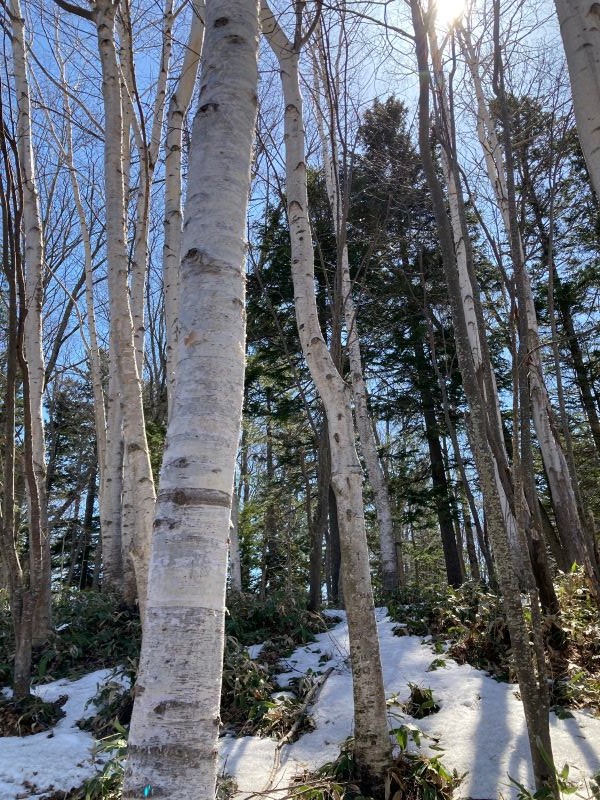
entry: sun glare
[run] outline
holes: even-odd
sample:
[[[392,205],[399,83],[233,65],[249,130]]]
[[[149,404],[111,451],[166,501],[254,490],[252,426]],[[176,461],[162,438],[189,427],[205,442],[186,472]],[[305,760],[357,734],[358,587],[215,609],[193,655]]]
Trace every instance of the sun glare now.
[[[436,21],[437,25],[444,28],[449,27],[463,16],[467,9],[467,0],[437,0],[436,7]]]

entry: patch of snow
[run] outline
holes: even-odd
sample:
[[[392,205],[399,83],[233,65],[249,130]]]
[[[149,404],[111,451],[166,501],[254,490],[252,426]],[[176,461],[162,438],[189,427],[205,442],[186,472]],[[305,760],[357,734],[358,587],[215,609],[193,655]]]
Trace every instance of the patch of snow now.
[[[412,723],[431,739],[423,738],[421,751],[439,754],[447,768],[468,773],[456,795],[465,798],[514,798],[517,790],[509,784],[508,775],[530,787],[533,783],[522,703],[515,695],[515,686],[498,682],[468,665],[460,665],[446,657],[446,668],[429,672],[425,671],[436,657],[433,647],[414,636],[395,636],[392,631],[399,625],[388,618],[385,609],[376,610],[387,698],[396,698],[389,706],[390,728]],[[341,745],[353,732],[352,680],[349,665],[349,640],[345,612],[334,612],[343,620],[330,630],[317,635],[315,641],[294,651],[277,680],[283,690],[274,696],[286,696],[290,679],[310,673],[316,676],[333,667],[309,713],[317,728],[278,749],[275,741],[263,738],[222,736],[219,740],[220,774],[231,775],[238,785],[237,800],[265,791],[262,800],[281,797],[294,778],[337,758]],[[60,720],[50,736],[48,732],[22,738],[0,738],[0,799],[9,800],[31,796],[24,787],[24,780],[36,785],[38,795],[79,785],[100,767],[92,754],[93,736],[77,728],[75,722],[90,712],[85,703],[96,693],[98,684],[114,677],[109,670],[101,670],[74,682],[63,680],[36,689],[48,701],[67,693],[66,717]],[[582,780],[600,768],[600,720],[584,712],[573,712],[573,718],[561,719],[551,716],[552,741],[557,766],[569,763],[573,780]],[[400,710],[409,696],[408,682],[430,687],[441,711],[417,722]],[[436,741],[443,751],[429,751]]]
[[[422,752],[440,756],[447,767],[467,774],[457,794],[458,798],[515,798],[516,790],[509,782],[508,775],[529,786],[534,785],[522,704],[514,695],[516,686],[498,682],[481,671],[446,658],[446,669],[425,672],[436,655],[431,645],[414,636],[395,637],[393,630],[399,625],[386,617],[385,609],[377,609],[382,664],[387,697],[398,697],[389,712],[390,728],[413,723],[432,739],[422,739]],[[267,792],[263,799],[282,797],[293,778],[336,759],[346,738],[353,734],[352,680],[349,665],[349,641],[346,619],[331,629],[317,636],[314,643],[297,649],[285,663],[287,669],[276,678],[280,686],[288,685],[290,679],[308,672],[323,673],[331,666],[335,669],[325,683],[310,713],[317,728],[282,748],[274,771],[276,749],[273,743],[254,737],[220,740],[221,773],[231,775],[238,783],[238,800],[258,792]],[[573,718],[561,720],[551,715],[551,729],[555,759],[559,768],[567,761],[571,766],[570,778],[581,780],[600,768],[600,720],[581,712],[573,712]],[[438,713],[417,721],[402,712],[399,706],[409,698],[408,682],[430,687],[441,709]],[[442,752],[430,750],[433,745],[443,748]]]
[[[68,699],[62,708],[65,714],[52,730],[25,737],[0,737],[0,799],[5,800],[18,800],[25,797],[35,799],[46,793],[69,790],[80,785],[95,773],[99,763],[92,753],[95,741],[91,733],[83,731],[76,726],[76,721],[94,713],[86,704],[97,692],[100,685],[114,676],[113,670],[104,669],[89,674],[76,681],[64,679],[33,688],[32,692],[50,703],[67,693]],[[25,780],[35,787],[33,795],[23,787]]]
[[[271,698],[277,702],[283,702],[286,700],[296,700],[297,696],[294,692],[290,691],[281,690],[272,693]]]
[[[265,644],[263,643],[251,645],[246,648],[249,658],[253,660],[256,660],[264,648]]]

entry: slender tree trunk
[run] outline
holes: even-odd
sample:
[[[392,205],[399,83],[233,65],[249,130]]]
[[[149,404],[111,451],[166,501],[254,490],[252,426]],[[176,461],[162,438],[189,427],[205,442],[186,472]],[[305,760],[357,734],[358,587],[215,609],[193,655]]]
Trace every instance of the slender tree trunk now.
[[[93,528],[94,510],[96,498],[96,489],[98,473],[98,465],[93,463],[90,473],[87,489],[83,522],[82,526],[83,548],[79,586],[82,589],[88,588],[91,582],[90,569],[90,556],[92,545],[92,534]]]
[[[182,213],[181,209],[183,129],[195,85],[204,34],[204,0],[196,0],[192,4],[192,21],[179,80],[169,101],[166,124],[167,129],[165,148],[165,193],[163,259],[163,277],[166,339],[166,364],[168,407],[170,412],[174,387],[175,361],[178,335],[178,278],[181,253]]]
[[[580,518],[571,474],[555,428],[554,417],[545,383],[540,354],[540,343],[534,302],[529,276],[524,266],[524,257],[521,237],[510,206],[507,182],[510,178],[508,164],[504,172],[502,148],[494,127],[485,99],[476,56],[469,34],[464,28],[460,33],[476,93],[478,109],[478,130],[489,178],[494,190],[506,233],[509,240],[517,284],[520,295],[519,307],[521,322],[520,338],[522,342],[520,356],[527,370],[529,406],[547,476],[560,537],[565,548],[572,558],[585,567],[596,598],[600,600],[600,572]],[[510,136],[510,128],[504,132],[504,153]],[[523,394],[522,404],[526,401]]]
[[[555,4],[560,26],[570,78],[574,111],[581,145],[596,194],[600,196],[600,6],[591,0],[555,0]]]
[[[132,24],[128,4],[121,5],[120,46],[121,57],[120,64],[126,92],[123,98],[127,111],[127,116],[132,120],[139,161],[139,182],[136,205],[135,233],[130,264],[130,282],[131,310],[134,336],[137,372],[140,377],[144,372],[144,349],[146,328],[144,312],[148,262],[148,238],[150,219],[150,194],[162,136],[162,128],[172,45],[172,30],[174,21],[173,0],[165,0],[163,11],[162,44],[149,138],[144,118],[137,119],[132,104],[138,100],[134,60],[134,46]]]
[[[308,209],[302,99],[299,84],[298,63],[301,35],[299,27],[296,32],[296,47],[289,41],[267,5],[263,2],[261,14],[263,32],[279,62],[285,109],[286,187],[292,254],[292,268],[298,329],[303,351],[311,374],[324,405],[327,418],[331,458],[331,481],[337,504],[344,595],[349,629],[353,680],[355,735],[355,758],[362,777],[371,779],[374,785],[382,784],[391,758],[383,683],[371,585],[362,496],[362,473],[354,441],[354,427],[348,389],[333,362],[320,328],[314,285],[314,259]]]
[[[463,494],[462,513],[469,564],[471,580],[478,582],[481,581],[481,573],[474,540],[470,511],[468,505],[464,500]]]
[[[315,612],[321,608],[322,594],[321,588],[322,580],[322,554],[328,518],[327,509],[328,481],[323,478],[330,473],[325,462],[328,456],[326,423],[322,423],[316,455],[317,477],[317,502],[316,511],[313,511],[311,492],[311,483],[305,456],[302,457],[302,468],[305,486],[307,516],[307,520],[310,537],[309,576],[309,590],[308,609]]]
[[[125,599],[131,603],[136,598],[126,589],[133,585],[127,574],[133,570],[142,620],[147,590],[147,579],[155,498],[154,485],[145,431],[140,377],[137,370],[133,327],[128,288],[128,256],[126,244],[122,101],[119,69],[114,39],[115,14],[116,8],[110,0],[96,0],[94,12],[102,72],[102,87],[105,115],[105,141],[104,154],[108,280],[111,323],[110,344],[118,369],[118,386],[123,428],[124,458],[127,469],[127,490],[123,496],[121,527],[122,542],[131,544],[124,556]]]
[[[434,500],[441,536],[448,583],[450,586],[457,587],[463,583],[463,577],[453,523],[448,482],[446,477],[433,396],[429,387],[429,377],[424,369],[425,363],[425,354],[422,341],[417,337],[414,341],[414,349],[418,375],[419,392],[421,396],[422,413],[425,421],[426,437],[430,458]]]
[[[236,592],[241,593],[242,589],[241,554],[240,550],[239,529],[239,499],[237,493],[234,492],[232,502],[229,543],[230,569],[230,575],[231,589]]]
[[[487,524],[492,538],[500,585],[504,599],[515,663],[527,725],[534,772],[537,789],[549,784],[555,790],[555,778],[541,754],[540,743],[551,762],[552,753],[548,721],[548,693],[543,658],[537,647],[533,653],[529,643],[529,632],[524,618],[519,589],[516,579],[516,559],[505,524],[493,455],[489,444],[483,396],[477,378],[459,279],[451,224],[446,211],[446,202],[431,153],[430,142],[429,89],[430,78],[427,39],[427,25],[433,25],[433,18],[428,14],[426,23],[423,18],[419,0],[411,0],[419,75],[419,143],[423,167],[432,197],[433,208],[437,224],[451,307],[458,359],[471,416],[471,438],[485,503]],[[532,614],[537,602],[535,594],[532,598]]]
[[[371,417],[368,407],[368,394],[364,376],[357,315],[353,295],[350,273],[346,232],[346,202],[337,172],[339,160],[336,131],[330,128],[327,136],[322,112],[317,101],[317,120],[323,158],[327,193],[334,220],[340,275],[341,308],[347,333],[347,347],[354,401],[354,414],[368,478],[371,485],[378,523],[381,558],[382,584],[385,592],[393,592],[399,586],[401,575],[397,564],[396,541],[388,485],[379,456]],[[336,117],[333,105],[339,99],[333,95],[336,89],[330,86],[331,91],[327,95],[330,106],[328,110],[330,118]],[[319,65],[325,73],[324,60],[315,57],[313,61],[318,90]]]
[[[124,587],[124,579],[121,525],[121,512],[123,485],[123,447],[121,406],[119,400],[117,367],[115,360],[114,347],[109,354],[109,371],[106,410],[106,441],[105,474],[102,480],[102,502],[100,506],[100,518],[103,564],[103,589],[112,589],[122,595]]]
[[[23,197],[23,217],[26,311],[24,322],[24,351],[29,377],[29,404],[32,468],[35,485],[29,488],[30,543],[29,547],[31,581],[35,575],[40,584],[34,588],[36,596],[33,614],[33,644],[44,642],[51,630],[51,579],[50,546],[48,534],[45,447],[43,408],[45,373],[42,333],[42,314],[44,294],[44,257],[42,223],[40,215],[31,129],[31,114],[24,27],[24,22],[19,0],[11,0],[10,9],[12,28],[12,47],[15,87],[17,99],[17,137]]]
[[[207,4],[207,32],[199,105],[192,136],[181,267],[180,332],[174,401],[169,423],[156,511],[146,620],[122,798],[139,798],[150,785],[154,795],[177,800],[214,797],[216,778],[228,539],[236,453],[242,410],[245,342],[244,305],[244,241],[257,96],[258,9],[253,0],[209,0]]]
[[[556,268],[553,264],[553,284],[556,298],[556,302],[567,338],[568,347],[570,352],[577,385],[580,391],[583,405],[591,430],[598,458],[600,458],[600,420],[594,398],[588,365],[585,362],[577,334],[574,326],[572,305],[569,299],[567,289],[563,284]]]
[[[15,698],[27,697],[30,693],[33,597],[19,556],[18,543],[19,520],[16,511],[19,506],[19,499],[16,489],[16,398],[19,352],[22,348],[24,309],[21,305],[24,292],[19,291],[18,286],[22,281],[17,274],[22,273],[21,258],[21,195],[18,184],[12,180],[15,173],[18,182],[20,169],[14,170],[8,150],[8,136],[1,136],[0,144],[3,162],[0,172],[0,206],[2,210],[2,258],[6,292],[7,314],[6,370],[2,420],[2,484],[0,524],[0,545],[8,583],[10,607],[15,639],[13,686]],[[18,167],[18,153],[16,143],[12,142],[13,155]],[[4,128],[4,110],[0,96],[1,119]]]

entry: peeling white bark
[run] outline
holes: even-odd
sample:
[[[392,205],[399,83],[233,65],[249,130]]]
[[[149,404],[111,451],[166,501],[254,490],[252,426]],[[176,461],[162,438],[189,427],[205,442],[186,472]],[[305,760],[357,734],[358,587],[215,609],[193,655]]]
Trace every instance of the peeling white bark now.
[[[595,192],[600,198],[600,4],[591,0],[555,0],[570,78],[573,103],[580,141]]]
[[[304,356],[326,411],[331,455],[331,481],[337,501],[343,587],[348,618],[353,679],[355,733],[355,753],[359,769],[376,780],[382,780],[389,765],[390,749],[378,639],[375,621],[364,519],[362,491],[362,472],[355,447],[350,390],[335,367],[319,324],[314,285],[314,258],[308,209],[303,102],[299,84],[298,53],[278,24],[267,4],[263,2],[261,9],[262,30],[279,62],[285,110],[284,135],[286,150],[286,193],[292,252],[292,266],[297,324]]]
[[[199,106],[193,128],[182,249],[177,376],[161,474],[153,540],[147,612],[122,798],[139,798],[148,784],[155,795],[176,800],[215,797],[228,540],[235,462],[242,412],[245,342],[244,288],[245,234],[252,145],[257,102],[258,9],[255,0],[208,0],[206,45]]]

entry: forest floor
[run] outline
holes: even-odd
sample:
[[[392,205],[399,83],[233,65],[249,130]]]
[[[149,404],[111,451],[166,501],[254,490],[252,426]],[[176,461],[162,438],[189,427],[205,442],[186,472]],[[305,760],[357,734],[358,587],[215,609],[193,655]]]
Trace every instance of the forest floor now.
[[[491,800],[516,796],[518,790],[509,782],[509,776],[528,787],[532,783],[522,705],[515,684],[500,682],[467,664],[459,665],[433,645],[429,637],[394,635],[399,625],[388,617],[385,609],[376,610],[391,728],[408,730],[409,750],[440,758],[447,769],[465,776],[454,796]],[[309,675],[313,681],[321,675],[322,684],[309,714],[315,729],[279,747],[277,741],[268,738],[223,736],[220,740],[220,774],[231,777],[238,790],[233,797],[284,797],[325,763],[335,761],[348,737],[352,736],[352,690],[348,645],[348,632],[344,612],[332,612],[342,620],[285,659],[276,680],[284,691],[294,679]],[[64,679],[37,687],[36,693],[49,702],[67,693],[63,717],[52,730],[30,736],[0,738],[0,799],[5,800],[28,798],[60,800],[61,793],[79,785],[102,768],[102,756],[94,753],[94,737],[75,724],[95,711],[87,702],[96,694],[98,685],[112,676],[106,668],[72,682]],[[569,778],[580,783],[583,797],[592,796],[587,780],[600,769],[600,719],[585,711],[574,711],[566,718],[550,715],[555,761],[560,769],[565,762],[570,766]],[[430,688],[439,711],[421,719],[412,718],[403,707],[410,695],[409,683]]]

